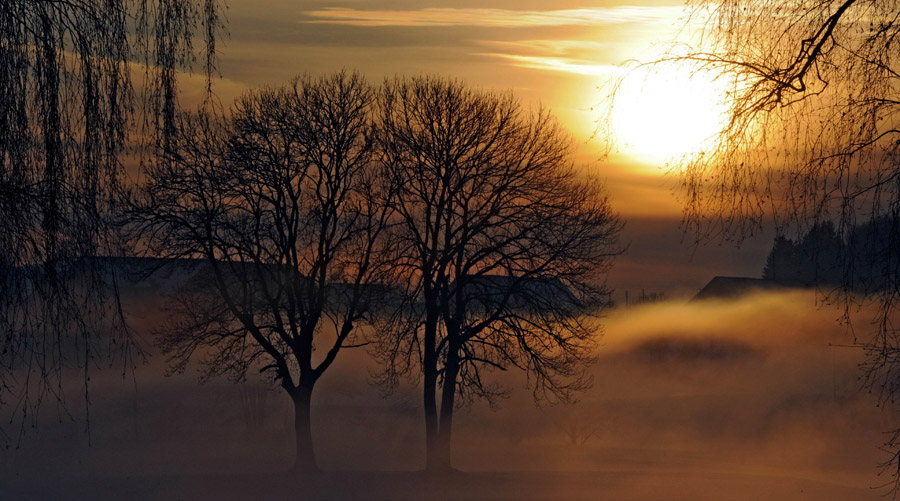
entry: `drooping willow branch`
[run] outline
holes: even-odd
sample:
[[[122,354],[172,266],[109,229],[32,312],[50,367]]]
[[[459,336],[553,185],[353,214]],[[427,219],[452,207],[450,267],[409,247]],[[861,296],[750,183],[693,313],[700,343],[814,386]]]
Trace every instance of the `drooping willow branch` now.
[[[120,335],[113,351],[127,354],[130,347],[105,260],[99,257],[120,251],[110,228],[118,203],[125,194],[125,164],[142,156],[149,144],[168,142],[178,107],[178,73],[190,70],[202,52],[209,93],[216,65],[216,41],[223,33],[220,2],[216,0],[5,0],[0,3],[0,291],[0,402],[7,403],[6,392],[14,391],[23,414],[51,392],[63,401],[61,371],[65,366],[87,367],[88,360],[111,347],[109,339],[102,341],[97,332],[112,328]]]

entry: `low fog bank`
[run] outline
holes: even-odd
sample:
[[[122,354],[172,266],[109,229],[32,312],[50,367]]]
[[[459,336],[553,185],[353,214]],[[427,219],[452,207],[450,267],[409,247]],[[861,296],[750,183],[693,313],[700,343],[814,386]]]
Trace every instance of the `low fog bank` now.
[[[453,459],[456,467],[472,474],[458,478],[444,492],[451,496],[650,499],[752,498],[875,499],[885,491],[872,488],[890,479],[877,476],[878,464],[889,457],[877,448],[898,421],[895,412],[878,408],[872,396],[860,391],[859,350],[837,346],[851,341],[834,308],[818,307],[811,292],[783,292],[751,296],[732,302],[660,303],[612,312],[605,322],[605,333],[592,374],[595,384],[574,404],[535,406],[521,374],[495,373],[491,375],[511,388],[511,395],[494,410],[482,402],[460,411],[454,427]],[[265,497],[301,496],[292,476],[282,474],[293,463],[292,409],[282,391],[258,379],[235,385],[219,379],[201,386],[195,371],[166,378],[165,360],[150,347],[150,362],[136,368],[135,379],[122,379],[120,370],[101,370],[92,377],[89,437],[85,432],[84,409],[76,397],[63,412],[51,404],[42,408],[37,429],[26,428],[21,439],[14,425],[4,424],[14,447],[0,454],[0,494],[48,499],[62,492],[75,498],[111,494],[145,498],[186,497],[221,491],[236,499],[258,493]],[[425,464],[420,392],[407,384],[386,397],[369,382],[377,366],[361,348],[345,353],[323,378],[314,395],[313,424],[320,466],[332,472],[318,486],[321,497],[420,497],[421,478],[409,473]],[[79,396],[81,374],[73,374],[69,396]],[[145,310],[137,316],[147,325],[159,319]]]

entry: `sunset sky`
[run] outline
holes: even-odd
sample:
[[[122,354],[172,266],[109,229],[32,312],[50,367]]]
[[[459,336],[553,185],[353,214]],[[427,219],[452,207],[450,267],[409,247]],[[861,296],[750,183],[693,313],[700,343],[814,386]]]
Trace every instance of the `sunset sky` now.
[[[714,85],[676,70],[633,80],[624,89],[622,101],[613,118],[620,146],[605,160],[601,160],[603,145],[594,135],[608,89],[605,84],[622,71],[622,63],[629,60],[651,60],[675,34],[683,8],[680,1],[522,1],[500,0],[445,2],[396,1],[286,2],[279,0],[230,0],[227,13],[229,37],[220,51],[222,80],[217,83],[217,92],[225,103],[245,88],[267,84],[278,85],[303,72],[316,75],[347,68],[361,71],[374,83],[391,76],[433,73],[460,78],[473,85],[494,89],[513,89],[527,104],[548,106],[576,139],[578,161],[606,180],[615,208],[627,222],[624,241],[630,245],[627,254],[618,260],[609,279],[622,295],[625,289],[659,290],[672,295],[691,295],[714,275],[759,275],[771,238],[769,233],[741,246],[710,244],[697,249],[682,243],[683,236],[677,226],[680,216],[678,203],[672,192],[676,179],[664,174],[664,161],[716,130],[718,108]]]
[[[0,224],[0,278],[8,290],[0,298],[0,499],[615,499],[619,500],[872,499],[900,493],[900,413],[898,225],[900,143],[881,129],[900,130],[896,36],[900,2],[650,0],[221,0],[222,37],[203,37],[205,0],[76,2],[88,27],[47,16],[46,1],[0,0],[0,76],[0,102],[0,161]],[[572,137],[574,166],[602,181],[611,204],[599,200],[597,185],[559,170],[560,142],[552,123],[520,120],[507,101],[473,98],[449,79],[479,90],[514,93],[527,110],[549,110]],[[743,241],[696,240],[683,227],[679,182],[695,191],[688,222],[727,232],[732,221]],[[696,301],[688,301],[716,277],[761,277],[777,229],[752,226],[756,220],[807,231],[796,242],[779,239],[763,280],[715,280]],[[157,42],[177,38],[176,57],[198,56],[189,72],[179,57],[177,89],[153,63],[173,55]],[[434,76],[423,84],[385,86],[380,95],[341,71],[361,73],[373,89],[395,77]],[[882,50],[836,55],[872,33],[890,33]],[[56,22],[86,30],[86,37],[51,44]],[[210,99],[207,49],[213,38],[218,60]],[[694,47],[704,16],[720,30]],[[659,60],[681,50],[695,70]],[[247,90],[281,88],[301,76],[298,94]],[[181,39],[181,21],[196,32],[192,42]],[[100,52],[79,53],[97,37]],[[115,18],[120,3],[136,16]],[[124,35],[128,50],[111,60]]]

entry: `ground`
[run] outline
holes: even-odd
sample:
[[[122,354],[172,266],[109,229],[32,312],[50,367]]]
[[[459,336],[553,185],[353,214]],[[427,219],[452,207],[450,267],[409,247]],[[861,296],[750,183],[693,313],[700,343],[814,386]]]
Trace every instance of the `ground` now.
[[[739,499],[880,499],[889,476],[879,476],[879,464],[890,456],[878,448],[900,420],[891,408],[878,407],[874,396],[860,390],[859,351],[839,346],[847,338],[832,309],[816,307],[812,296],[780,292],[729,303],[667,303],[614,312],[605,321],[605,334],[590,372],[595,383],[574,404],[536,405],[520,373],[495,373],[490,376],[512,390],[495,410],[481,402],[459,411],[454,429],[453,460],[458,472],[442,478],[419,472],[425,463],[419,389],[407,383],[388,395],[370,382],[377,367],[362,349],[342,355],[314,393],[313,423],[318,460],[325,473],[313,479],[289,473],[293,453],[290,403],[281,390],[256,379],[236,385],[220,379],[200,385],[195,372],[165,377],[165,360],[151,349],[151,361],[123,380],[121,370],[97,370],[92,377],[90,426],[76,397],[63,409],[46,404],[35,421],[4,421],[8,449],[0,453],[0,499],[617,499]],[[67,395],[80,396],[81,373],[72,373]]]

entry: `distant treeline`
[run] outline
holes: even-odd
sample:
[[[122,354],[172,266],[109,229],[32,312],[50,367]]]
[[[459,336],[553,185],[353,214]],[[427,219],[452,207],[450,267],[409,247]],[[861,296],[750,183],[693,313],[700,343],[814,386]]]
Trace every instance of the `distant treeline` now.
[[[801,233],[795,241],[782,235],[777,235],[762,272],[762,277],[784,285],[829,287],[834,286],[848,286],[850,290],[861,293],[882,291],[895,286],[900,264],[900,233],[896,218],[878,217],[840,232],[831,221],[816,223],[807,231]]]

